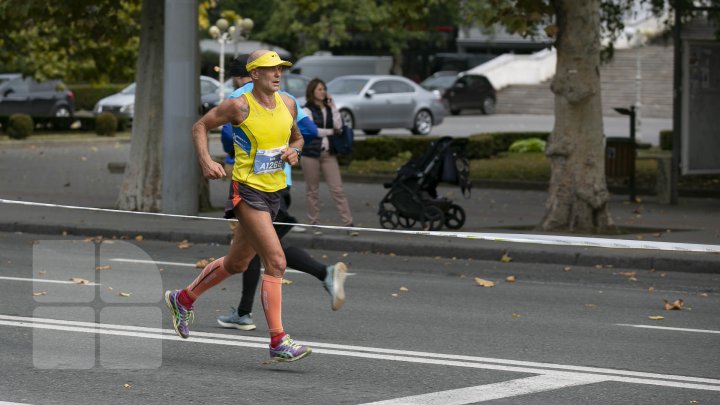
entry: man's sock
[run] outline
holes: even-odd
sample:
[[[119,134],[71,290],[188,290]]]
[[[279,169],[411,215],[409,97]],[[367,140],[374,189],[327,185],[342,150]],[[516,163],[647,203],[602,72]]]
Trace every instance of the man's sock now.
[[[194,301],[207,290],[220,283],[231,275],[224,267],[224,262],[225,256],[212,262],[204,268],[200,274],[185,290],[190,298]]]

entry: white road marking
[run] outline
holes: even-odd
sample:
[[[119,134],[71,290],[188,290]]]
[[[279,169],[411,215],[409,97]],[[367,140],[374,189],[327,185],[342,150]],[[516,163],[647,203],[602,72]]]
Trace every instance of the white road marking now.
[[[7,402],[1,401],[0,401],[0,405],[28,405],[25,403]]]
[[[381,360],[504,371],[537,374],[572,379],[585,378],[595,378],[610,381],[660,386],[715,391],[720,392],[720,379],[673,375],[621,370],[499,359],[389,349],[311,342],[299,342],[312,346],[315,353]],[[123,325],[107,324],[5,315],[0,315],[0,325],[35,328],[71,332],[89,333],[181,341],[173,330]],[[185,342],[267,349],[267,338],[200,332],[192,332],[192,337]]]
[[[189,267],[196,268],[196,264],[190,263],[173,262],[165,261],[142,260],[136,259],[113,258],[108,261],[121,262],[133,263],[146,264],[153,264],[173,266],[184,267]],[[286,272],[291,273],[304,273],[294,269],[288,268],[287,267]],[[346,273],[347,276],[354,275],[356,273]]]
[[[655,329],[673,331],[690,332],[705,333],[716,334],[720,334],[720,331],[715,330],[684,328],[667,327],[647,325],[620,324],[615,324],[618,326],[623,326],[639,328]]]
[[[28,278],[10,277],[0,276],[0,280],[19,281],[33,282],[46,283],[69,284],[81,285],[88,286],[96,286],[101,284],[91,282],[82,284],[71,281],[61,280],[57,280],[37,278]]]
[[[364,405],[456,405],[469,404],[510,397],[558,389],[567,387],[583,385],[606,381],[606,378],[587,375],[581,375],[560,378],[550,375],[540,375],[536,376],[496,383],[458,389],[437,392],[369,403]]]

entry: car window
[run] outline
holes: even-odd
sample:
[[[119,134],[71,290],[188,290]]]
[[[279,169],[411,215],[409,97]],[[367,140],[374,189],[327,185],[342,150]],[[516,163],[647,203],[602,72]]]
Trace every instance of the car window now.
[[[382,80],[375,83],[371,86],[371,89],[375,91],[376,94],[384,94],[391,93],[392,91],[392,81]]]
[[[56,80],[50,81],[38,82],[32,79],[29,86],[31,92],[53,92],[59,90],[62,86],[60,82]]]
[[[333,95],[350,94],[359,94],[362,89],[364,88],[367,83],[368,79],[335,79],[328,83],[327,88],[328,93]]]
[[[455,81],[457,77],[456,75],[443,75],[445,76],[431,77],[427,78],[426,80],[421,83],[421,86],[428,89],[445,89],[451,87]]]
[[[210,94],[215,92],[218,88],[215,84],[209,81],[203,80],[201,80],[201,95],[205,95]]]
[[[125,88],[120,92],[123,94],[135,94],[135,92],[136,84],[134,83]]]
[[[11,89],[16,93],[28,93],[29,89],[29,81],[32,80],[28,78],[22,79],[24,78],[17,78],[8,82],[5,88],[6,90]]]
[[[410,85],[406,83],[399,81],[391,81],[391,92],[394,93],[411,93],[415,91],[415,89]]]
[[[287,77],[287,87],[286,91],[292,94],[304,94],[307,87],[309,81],[303,78],[299,77]]]

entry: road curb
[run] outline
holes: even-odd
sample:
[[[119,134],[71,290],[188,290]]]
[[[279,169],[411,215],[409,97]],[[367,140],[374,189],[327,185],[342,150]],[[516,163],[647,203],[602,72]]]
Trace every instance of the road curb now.
[[[284,239],[288,244],[306,249],[311,249],[407,256],[416,256],[486,261],[498,261],[506,254],[516,263],[532,263],[555,264],[562,266],[581,266],[694,273],[720,273],[720,255],[707,253],[670,252],[636,249],[609,249],[566,246],[537,245],[503,242],[483,241],[453,238],[439,238],[430,243],[406,237],[382,238],[373,238],[368,231],[365,236],[353,237],[327,234],[319,235],[290,233]],[[131,233],[100,227],[65,226],[52,224],[17,223],[0,223],[0,231],[54,235],[93,236],[132,240],[137,235],[142,235],[143,239],[176,242],[186,240],[197,243],[207,243],[228,244],[230,238],[227,232],[159,231],[140,230]]]

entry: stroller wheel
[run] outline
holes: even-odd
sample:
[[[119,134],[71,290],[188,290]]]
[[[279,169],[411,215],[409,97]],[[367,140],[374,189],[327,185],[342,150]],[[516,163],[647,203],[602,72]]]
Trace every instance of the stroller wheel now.
[[[445,221],[444,215],[441,209],[436,206],[430,205],[425,207],[423,211],[423,229],[433,231],[440,230],[442,227]]]
[[[416,224],[416,220],[402,215],[398,215],[398,225],[402,226],[404,228],[411,228]]]
[[[380,224],[382,228],[389,229],[395,229],[398,225],[398,221],[396,213],[392,211],[383,211],[380,215]]]
[[[445,224],[447,228],[455,230],[461,228],[464,224],[466,219],[465,210],[460,206],[453,203],[445,213]]]

